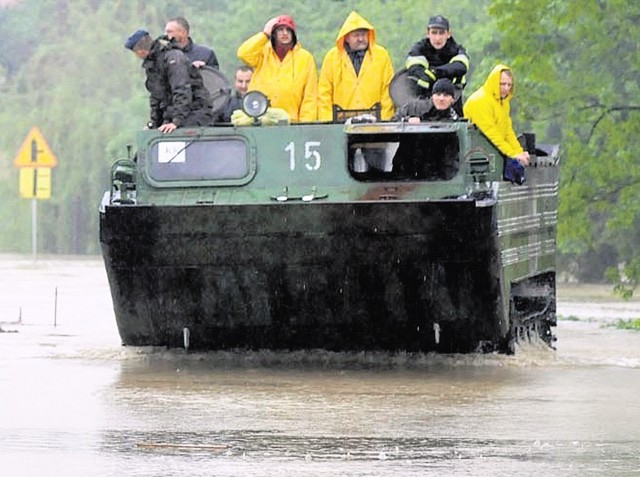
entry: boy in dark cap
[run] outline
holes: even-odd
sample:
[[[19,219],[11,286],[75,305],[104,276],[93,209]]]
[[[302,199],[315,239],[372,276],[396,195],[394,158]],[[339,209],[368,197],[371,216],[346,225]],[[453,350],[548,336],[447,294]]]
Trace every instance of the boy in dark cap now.
[[[459,93],[451,81],[447,77],[436,81],[433,86],[431,97],[427,99],[421,98],[412,100],[400,108],[394,117],[394,120],[405,120],[410,123],[418,123],[422,121],[454,121],[459,119],[459,116],[453,107],[456,97]]]
[[[439,135],[430,135],[427,141],[423,135],[406,134],[401,139],[392,162],[392,172],[402,178],[437,180],[449,180],[456,174],[459,168],[459,141],[455,133],[450,132]],[[414,99],[399,109],[396,120],[405,120],[409,123],[418,124],[422,121],[454,121],[460,118],[453,107],[456,90],[449,78],[438,79],[433,85],[431,98],[427,99]]]
[[[187,56],[176,43],[165,36],[154,40],[150,36],[146,30],[137,30],[127,40],[124,46],[132,51],[143,61],[142,66],[145,70],[147,80],[145,84],[150,94],[150,120],[147,126],[151,129],[157,129],[164,133],[168,133],[180,127],[210,126],[213,122],[212,100],[208,91],[204,86],[202,78]]]
[[[416,82],[420,88],[421,96],[430,97],[434,83],[439,79],[446,78],[461,89],[465,86],[466,80],[465,76],[469,68],[469,59],[463,46],[456,43],[452,36],[448,20],[440,14],[429,18],[426,36],[410,49],[405,66],[408,71],[408,76]],[[462,116],[462,101],[457,99],[455,107],[458,114]]]

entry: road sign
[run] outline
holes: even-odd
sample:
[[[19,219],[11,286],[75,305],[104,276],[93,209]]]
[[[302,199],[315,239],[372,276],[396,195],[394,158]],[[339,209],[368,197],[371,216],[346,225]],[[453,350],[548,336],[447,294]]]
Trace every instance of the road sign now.
[[[46,199],[50,199],[51,195],[51,167],[45,167],[35,168],[31,167],[22,167],[20,170],[20,181],[19,183],[20,197],[25,198]]]
[[[39,129],[37,127],[33,127],[25,139],[14,161],[14,165],[19,168],[52,168],[57,166],[57,158],[50,148]]]

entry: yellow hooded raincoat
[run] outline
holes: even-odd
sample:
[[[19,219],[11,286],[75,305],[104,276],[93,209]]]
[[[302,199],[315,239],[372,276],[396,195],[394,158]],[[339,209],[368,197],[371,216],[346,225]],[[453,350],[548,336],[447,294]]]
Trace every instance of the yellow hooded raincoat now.
[[[249,90],[259,90],[268,96],[272,107],[284,109],[289,115],[291,122],[308,122],[317,120],[317,69],[313,56],[298,43],[286,55],[281,62],[273,48],[269,38],[265,33],[259,32],[248,39],[240,46],[237,52],[238,58],[254,69],[254,73],[249,86]]]
[[[494,67],[482,87],[475,91],[467,100],[463,108],[464,116],[476,125],[499,150],[508,157],[513,157],[523,152],[523,148],[520,144],[513,129],[510,113],[510,102],[515,92],[515,82],[508,96],[502,100],[500,96],[500,87],[501,71],[510,70],[508,66],[500,64]]]
[[[322,121],[330,121],[333,117],[333,104],[337,105],[343,109],[370,109],[376,102],[381,102],[381,119],[388,120],[393,116],[394,108],[389,92],[389,84],[394,74],[392,63],[389,55],[386,49],[376,44],[376,35],[373,26],[356,12],[352,11],[347,18],[339,31],[336,42],[336,46],[329,50],[324,59],[320,75],[318,105],[318,119]],[[369,47],[365,56],[358,76],[345,49],[345,37],[348,33],[358,29],[368,29]]]

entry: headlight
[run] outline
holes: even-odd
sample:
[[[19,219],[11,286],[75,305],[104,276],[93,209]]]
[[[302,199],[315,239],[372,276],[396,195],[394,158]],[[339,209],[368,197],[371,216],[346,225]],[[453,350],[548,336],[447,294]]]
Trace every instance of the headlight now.
[[[259,91],[250,91],[245,94],[242,99],[242,110],[249,116],[256,119],[265,114],[269,106],[269,100],[266,95]]]

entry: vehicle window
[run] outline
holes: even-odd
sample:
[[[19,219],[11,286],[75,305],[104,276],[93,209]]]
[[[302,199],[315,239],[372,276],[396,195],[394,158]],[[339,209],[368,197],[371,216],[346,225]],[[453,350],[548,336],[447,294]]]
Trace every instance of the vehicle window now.
[[[457,174],[460,164],[459,154],[460,150],[459,140],[456,132],[444,132],[380,134],[358,134],[349,136],[349,171],[356,179],[365,181],[370,180],[424,180],[428,181],[449,180]]]
[[[247,145],[244,141],[237,139],[218,139],[207,141],[198,140],[188,141],[163,141],[154,143],[150,149],[149,158],[149,176],[156,181],[202,181],[240,179],[246,177],[249,173],[249,156]]]

